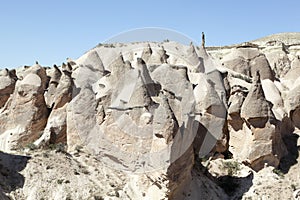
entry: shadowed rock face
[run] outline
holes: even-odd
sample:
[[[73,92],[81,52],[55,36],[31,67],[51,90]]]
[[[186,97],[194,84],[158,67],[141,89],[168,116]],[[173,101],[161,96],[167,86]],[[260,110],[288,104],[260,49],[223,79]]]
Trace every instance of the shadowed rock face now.
[[[241,117],[247,120],[252,126],[257,127],[264,127],[264,126],[267,121],[271,116],[271,111],[270,104],[266,101],[263,89],[261,84],[259,72],[257,70],[257,74],[254,79],[254,83],[250,89],[250,90],[246,98],[243,103],[242,107],[241,108]]]
[[[10,96],[14,91],[15,87],[15,85],[17,78],[14,70],[9,71],[8,69],[2,69],[4,70],[0,71],[0,108],[2,108],[3,107]]]
[[[270,80],[274,81],[274,76],[273,72],[270,67],[269,64],[268,60],[266,59],[265,55],[260,55],[250,60],[250,65],[251,73],[252,77],[254,77],[256,72],[258,71],[262,80],[266,79],[270,79]]]
[[[253,45],[226,50],[223,57],[221,51],[217,53],[220,62],[213,58],[214,52],[208,53],[205,47],[187,46],[172,42],[162,44],[149,42],[110,46],[100,46],[91,50],[75,61],[69,60],[67,64],[50,68],[43,68],[38,64],[15,71],[2,70],[0,74],[0,150],[10,150],[19,149],[33,143],[39,147],[61,143],[66,144],[69,152],[76,152],[80,146],[84,147],[107,168],[117,169],[124,177],[130,177],[133,182],[135,177],[143,182],[131,190],[130,197],[154,197],[154,193],[166,195],[171,199],[181,199],[183,193],[191,188],[197,177],[193,173],[195,158],[210,157],[223,157],[231,152],[234,158],[249,165],[252,169],[259,171],[267,164],[275,167],[279,166],[282,157],[288,154],[282,138],[290,135],[293,130],[300,128],[300,112],[299,89],[300,81],[288,71],[283,73],[285,68],[276,69],[270,62],[280,63],[268,49],[257,48]],[[143,174],[153,174],[166,179],[160,181],[158,189],[152,189],[153,182],[152,178],[144,179]],[[298,68],[298,58],[292,53],[284,59],[290,59],[295,56],[294,60],[284,60],[291,64],[291,70]],[[295,86],[291,85],[289,76],[291,76]],[[285,132],[283,127],[289,127]],[[143,190],[143,195],[139,190]]]
[[[14,155],[6,153],[0,152],[0,178],[1,182],[0,189],[0,199],[3,200],[7,200],[11,199],[4,194],[2,193],[7,193],[11,192],[15,190],[24,186],[25,179],[23,175],[19,173],[25,168],[30,157],[23,156],[19,155]]]
[[[223,65],[230,69],[248,76],[254,77],[256,73],[256,71],[259,71],[262,80],[267,79],[274,80],[274,75],[272,71],[268,61],[264,54],[262,54],[259,50],[252,48],[239,48],[232,50],[232,51],[229,55],[225,56],[222,62]]]
[[[53,74],[54,79],[51,76],[50,83],[51,91],[48,90],[45,96],[46,100],[50,91],[51,95],[50,97],[52,102],[51,105],[46,105],[52,110],[48,118],[46,126],[42,134],[39,139],[34,142],[35,146],[40,146],[45,144],[66,143],[67,139],[67,133],[66,135],[67,127],[67,115],[66,110],[68,103],[72,100],[73,86],[73,81],[71,76],[71,72],[63,69],[62,74],[59,69],[55,68],[55,74]],[[56,79],[57,85],[55,88],[51,86],[51,80]],[[57,78],[57,74],[59,74],[59,78]]]
[[[135,173],[139,173],[157,170],[170,178],[170,195],[182,187],[180,180],[188,181],[193,164],[194,154],[194,145],[197,149],[196,155],[202,156],[210,153],[218,140],[220,141],[215,149],[220,153],[228,150],[228,142],[223,135],[226,119],[226,106],[225,91],[222,77],[217,70],[208,75],[203,73],[204,69],[194,70],[196,68],[206,67],[199,61],[204,60],[212,69],[214,60],[202,49],[199,55],[206,56],[202,58],[198,56],[195,48],[191,46],[184,52],[188,55],[181,56],[181,62],[185,60],[186,65],[179,65],[175,62],[168,61],[169,55],[168,50],[162,46],[150,43],[142,50],[141,57],[126,57],[135,53],[124,52],[111,58],[107,66],[103,66],[101,50],[95,49],[77,60],[72,71],[73,87],[73,95],[66,108],[67,145],[70,152],[74,151],[78,145],[85,146],[108,166]],[[56,108],[57,94],[64,75],[61,76],[53,96],[54,105],[42,138],[36,144],[48,139],[51,132],[56,130],[55,121],[61,116],[55,111],[62,108]],[[198,89],[195,97],[193,85],[190,81],[190,72],[196,80],[207,80],[207,84]],[[195,113],[194,107],[196,102],[205,102],[205,106],[200,108],[199,113]],[[200,125],[207,128],[205,132],[200,131]],[[195,145],[194,141],[197,136],[199,146]],[[110,71],[106,74],[102,73],[105,69]],[[175,171],[178,167],[185,170]],[[213,126],[214,122],[218,124],[217,128]],[[130,51],[134,52],[134,47]],[[204,96],[200,92],[205,92]],[[201,117],[202,113],[206,117]]]
[[[281,137],[278,127],[276,129],[277,124],[272,125],[274,117],[271,108],[271,103],[266,100],[261,83],[259,70],[254,78],[253,83],[244,101],[241,93],[235,93],[236,95],[232,96],[232,103],[237,102],[230,107],[231,120],[228,121],[234,130],[232,136],[239,134],[244,138],[243,145],[234,145],[237,149],[236,156],[248,162],[253,169],[257,171],[263,168],[266,162],[269,165],[277,167],[279,164],[281,158],[287,154],[287,151]],[[232,144],[234,144],[234,140]]]
[[[43,130],[47,121],[48,116],[48,112],[44,98],[44,92],[46,84],[46,78],[47,80],[45,69],[38,65],[34,65],[24,71],[24,76],[23,80],[17,80],[14,92],[11,97],[8,101],[5,107],[0,116],[1,130],[1,149],[6,150],[15,149],[26,146],[28,143],[32,143],[34,140],[38,138],[40,134]]]
[[[298,82],[298,86],[296,83],[293,89],[288,93],[288,110],[291,118],[297,128],[300,128],[300,105],[299,107],[300,101],[300,85]]]

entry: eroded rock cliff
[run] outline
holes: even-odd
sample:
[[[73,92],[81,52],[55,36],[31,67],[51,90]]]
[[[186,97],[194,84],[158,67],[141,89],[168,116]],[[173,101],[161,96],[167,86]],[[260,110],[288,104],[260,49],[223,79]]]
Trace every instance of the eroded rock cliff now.
[[[3,69],[0,74],[0,150],[7,152],[20,152],[27,148],[33,149],[37,148],[44,149],[55,146],[65,147],[66,154],[75,156],[82,151],[97,161],[92,164],[94,168],[102,168],[102,172],[94,176],[105,180],[112,174],[118,188],[112,196],[110,189],[92,192],[111,198],[132,199],[194,199],[204,195],[208,199],[224,199],[228,197],[212,177],[208,176],[199,160],[232,157],[257,172],[268,166],[277,167],[295,151],[289,147],[291,140],[296,137],[300,126],[300,105],[298,64],[299,60],[297,52],[290,52],[287,46],[281,54],[282,43],[274,43],[271,50],[269,45],[244,45],[217,50],[193,45],[187,46],[175,42],[153,43],[142,43],[99,45],[76,60],[68,60],[66,64],[49,68],[37,64],[13,70]],[[50,199],[55,197],[47,191],[32,193],[25,189],[22,194],[12,193],[22,199],[37,199],[47,195]],[[73,198],[88,199],[92,198],[72,189],[65,188],[57,198]],[[31,186],[28,181],[23,187],[30,187],[35,191],[39,190],[39,186]],[[74,186],[74,174],[67,175]],[[202,189],[205,180],[211,189]],[[214,196],[204,194],[213,190]],[[77,158],[70,158],[74,163]]]

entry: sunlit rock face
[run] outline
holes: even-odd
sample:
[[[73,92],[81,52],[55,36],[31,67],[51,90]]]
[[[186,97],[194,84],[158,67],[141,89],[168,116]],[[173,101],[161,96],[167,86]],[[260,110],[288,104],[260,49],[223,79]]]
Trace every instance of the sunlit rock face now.
[[[155,43],[142,43],[129,45],[119,45],[107,51],[102,47],[95,48],[77,60],[72,72],[72,77],[74,81],[73,96],[67,108],[67,142],[69,151],[74,151],[79,144],[85,146],[108,166],[132,173],[142,173],[154,171],[158,171],[168,177],[168,188],[171,196],[181,190],[183,182],[191,180],[191,172],[194,162],[195,155],[202,157],[213,151],[221,153],[228,149],[228,144],[225,125],[227,116],[225,90],[221,74],[215,67],[214,61],[203,48],[199,50],[199,56],[193,44],[189,47],[174,43],[163,45]],[[178,49],[176,53],[168,52],[168,49]],[[205,73],[205,63],[209,66],[209,72]]]
[[[86,53],[76,60],[69,60],[60,66],[43,67],[38,64],[27,66],[14,70],[0,70],[0,151],[13,151],[22,149],[32,145],[39,148],[61,144],[66,144],[68,153],[78,152],[82,147],[99,162],[104,171],[115,171],[125,183],[119,197],[138,199],[156,199],[160,197],[172,199],[184,199],[188,191],[200,185],[203,177],[197,175],[195,163],[198,159],[208,158],[212,159],[232,157],[257,171],[267,166],[278,167],[289,151],[285,142],[287,137],[300,128],[299,61],[297,51],[281,43],[251,44],[229,47],[221,49],[198,47],[192,44],[187,46],[174,42],[140,42],[138,43],[99,45]],[[193,190],[191,197],[203,196],[203,191]],[[218,189],[214,189],[216,196],[224,194]]]

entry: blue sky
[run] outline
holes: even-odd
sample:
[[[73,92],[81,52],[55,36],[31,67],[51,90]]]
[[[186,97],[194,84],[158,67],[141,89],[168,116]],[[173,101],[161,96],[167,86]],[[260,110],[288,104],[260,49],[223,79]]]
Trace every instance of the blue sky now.
[[[119,33],[137,28],[148,27],[157,27],[170,29],[178,31],[200,42],[202,30],[206,33],[206,42],[208,46],[215,45],[225,45],[247,41],[271,34],[282,32],[299,32],[300,24],[300,1],[283,0],[260,0],[244,1],[240,0],[224,1],[220,0],[200,1],[187,0],[183,1],[160,1],[156,0],[146,1],[119,1],[113,0],[109,1],[91,0],[82,1],[60,0],[45,1],[31,0],[22,1],[12,0],[0,2],[0,68],[6,67],[11,68],[23,65],[31,65],[37,60],[43,65],[61,64],[68,57],[77,58],[89,49]]]

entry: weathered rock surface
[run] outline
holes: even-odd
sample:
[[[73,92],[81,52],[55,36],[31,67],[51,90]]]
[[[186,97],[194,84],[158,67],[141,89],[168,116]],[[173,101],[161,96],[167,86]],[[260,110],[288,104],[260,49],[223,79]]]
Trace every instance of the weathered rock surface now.
[[[153,43],[143,43],[99,45],[76,60],[67,59],[67,64],[50,68],[42,68],[39,64],[14,70],[2,70],[0,74],[0,150],[7,151],[20,150],[26,146],[31,148],[66,145],[67,151],[66,157],[73,155],[69,164],[59,160],[77,173],[67,172],[70,186],[54,188],[61,191],[56,195],[40,191],[43,186],[43,178],[34,186],[30,181],[25,183],[24,188],[30,188],[35,194],[20,190],[22,194],[15,192],[10,193],[21,199],[38,199],[45,195],[51,199],[79,198],[83,199],[108,197],[112,199],[193,199],[201,197],[208,199],[226,199],[234,196],[230,193],[221,191],[222,183],[227,178],[217,180],[203,172],[199,172],[199,159],[207,158],[211,159],[232,157],[241,163],[248,165],[252,170],[259,171],[269,166],[278,167],[294,153],[297,148],[297,132],[300,128],[300,87],[299,70],[300,66],[297,51],[281,42],[254,45],[250,43],[226,49],[207,51],[206,47],[186,46],[175,42]],[[91,174],[100,179],[97,180],[81,174],[87,187],[76,193],[78,171],[81,167],[72,167],[78,161],[85,163],[87,169],[96,170]],[[99,180],[112,181],[116,189],[107,189],[112,186],[102,184],[100,192],[93,186],[100,184]],[[88,163],[81,158],[76,161],[75,157],[83,151],[95,161]],[[210,189],[197,189],[204,186],[204,182],[209,183]],[[214,191],[213,196],[204,195],[208,191]],[[25,170],[24,174],[27,178],[32,172]],[[87,195],[89,187],[95,196]],[[61,167],[61,173],[68,170]],[[245,179],[252,179],[249,173]],[[235,197],[243,195],[239,192]],[[50,180],[47,174],[44,178]],[[215,185],[214,181],[218,182],[219,186]]]
[[[42,145],[46,143],[50,144],[61,143],[67,143],[67,114],[66,110],[68,103],[72,100],[73,88],[73,81],[71,76],[71,72],[64,69],[62,74],[58,68],[55,68],[56,72],[50,80],[50,85],[49,87],[50,89],[53,79],[57,79],[56,80],[57,85],[55,89],[53,88],[51,96],[52,100],[52,103],[47,105],[48,107],[52,109],[50,114],[48,118],[46,126],[40,138],[33,143],[37,146]],[[49,90],[45,95],[45,100],[48,95]]]
[[[10,96],[14,91],[15,87],[15,85],[17,78],[14,70],[10,71],[7,69],[2,69],[0,73],[0,108],[2,108],[3,107]]]
[[[139,173],[156,170],[168,177],[169,185],[169,195],[172,196],[175,191],[182,187],[182,183],[178,181],[178,177],[182,180],[187,180],[190,176],[191,169],[193,165],[193,139],[197,132],[188,129],[187,124],[191,123],[189,117],[185,114],[193,111],[192,106],[193,100],[188,98],[187,94],[192,95],[192,87],[187,78],[186,70],[165,64],[160,65],[153,71],[151,75],[146,64],[141,58],[137,58],[137,68],[127,68],[124,61],[117,58],[110,66],[111,72],[108,76],[99,77],[99,82],[91,80],[89,76],[84,77],[78,73],[82,82],[76,82],[76,75],[74,82],[75,87],[80,89],[79,93],[73,99],[68,106],[67,119],[68,129],[67,133],[68,143],[68,148],[71,152],[80,144],[85,146],[107,165],[113,167],[130,172]],[[83,65],[77,68],[77,70],[87,67]],[[97,121],[98,111],[100,116],[101,120]],[[87,121],[82,125],[80,121]],[[178,167],[185,170],[176,170]],[[80,83],[85,83],[84,88]],[[100,86],[101,82],[107,82]]]
[[[232,104],[229,110],[231,117],[229,121],[232,139],[230,142],[234,149],[236,157],[250,164],[251,167],[255,170],[259,170],[263,168],[265,164],[277,167],[280,163],[280,159],[288,153],[286,149],[280,133],[276,127],[277,124],[273,122],[275,121],[271,107],[271,103],[266,100],[258,71],[257,74],[254,78],[254,82],[244,101],[244,95],[240,92],[235,94],[232,98],[231,102],[236,104]],[[243,142],[241,145],[240,141],[243,137]],[[237,107],[241,105],[240,109]]]
[[[44,98],[44,91],[47,83],[46,70],[39,65],[35,65],[24,70],[24,76],[23,80],[17,80],[14,92],[8,101],[5,107],[1,112],[0,117],[1,129],[0,127],[1,135],[1,150],[7,150],[16,149],[24,147],[28,144],[34,142],[39,136],[44,129],[47,122],[48,116],[48,112]]]
[[[255,127],[264,127],[266,123],[269,119],[273,117],[271,112],[271,108],[270,103],[266,100],[263,89],[261,83],[259,72],[257,72],[257,74],[255,78],[254,79],[254,83],[250,89],[250,90],[241,108],[241,117],[245,119],[251,125]]]
[[[265,55],[260,52],[255,48],[247,48],[241,47],[243,48],[237,48],[232,50],[231,53],[225,56],[222,61],[222,64],[230,69],[248,76],[254,77],[258,70],[261,75],[261,79],[267,79],[274,80],[274,76],[272,71],[269,65],[269,63],[265,56]]]
[[[297,128],[300,128],[300,93],[300,84],[296,85],[295,85],[293,89],[288,93],[287,98],[287,109],[292,120]]]

